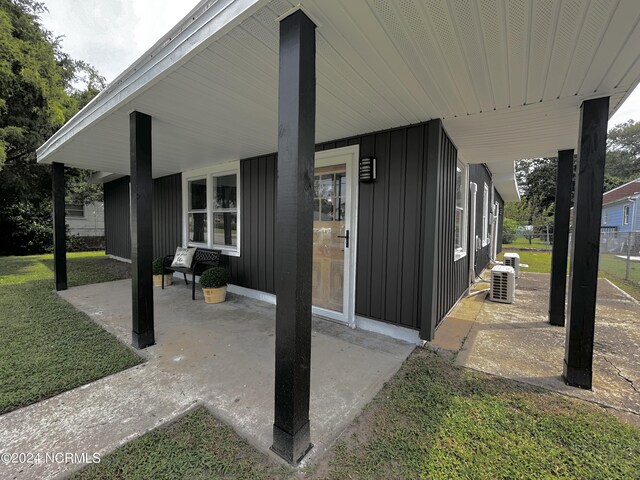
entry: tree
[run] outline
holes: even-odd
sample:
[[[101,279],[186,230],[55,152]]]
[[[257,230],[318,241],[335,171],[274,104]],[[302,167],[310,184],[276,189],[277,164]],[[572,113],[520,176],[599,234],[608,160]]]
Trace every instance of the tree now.
[[[640,177],[640,123],[630,120],[625,123],[619,124],[614,127],[608,132],[606,166],[605,166],[607,174],[621,184]]]
[[[72,59],[61,50],[61,39],[43,28],[38,17],[45,9],[44,4],[34,0],[0,0],[0,230],[9,234],[0,236],[0,253],[28,253],[40,251],[51,243],[51,236],[43,233],[51,230],[51,168],[37,164],[35,150],[104,87],[105,81],[94,68],[84,62]],[[69,169],[67,174],[72,187],[71,194],[90,199],[96,195],[95,186],[86,185],[87,173]]]
[[[550,224],[552,229],[553,211],[555,199],[555,187],[557,172],[557,160],[552,158],[524,159],[516,163],[516,176],[521,190],[523,203],[525,208],[524,217],[520,220],[527,222],[522,224],[533,227],[528,236],[530,244],[535,234],[534,230],[542,230],[546,232]]]

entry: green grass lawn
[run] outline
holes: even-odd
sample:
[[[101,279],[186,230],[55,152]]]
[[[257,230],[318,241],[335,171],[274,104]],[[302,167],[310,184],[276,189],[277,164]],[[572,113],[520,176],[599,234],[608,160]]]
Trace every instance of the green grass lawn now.
[[[559,478],[626,479],[637,478],[640,470],[640,429],[620,422],[617,418],[594,405],[520,383],[457,367],[449,361],[430,351],[419,349],[408,360],[397,374],[365,409],[363,413],[345,432],[328,455],[312,468],[297,474],[279,468],[238,438],[230,428],[222,426],[205,409],[199,409],[178,421],[135,440],[79,474],[80,479],[110,479],[235,478],[246,479],[300,478],[319,479],[458,479],[526,479]]]
[[[54,292],[52,255],[0,257],[0,375],[0,414],[25,406],[138,364],[143,360],[138,355],[65,301]],[[68,262],[69,286],[110,281],[129,277],[129,266],[107,258],[103,252],[69,253]]]
[[[128,480],[143,479],[234,479],[284,479],[289,477],[292,469],[277,465],[265,455],[252,448],[229,427],[216,420],[205,408],[199,407],[186,416],[131,442],[107,457],[102,458],[100,462],[80,472],[74,479]]]
[[[615,256],[607,254],[600,256],[599,267],[599,276],[606,278],[635,299],[640,300],[640,262],[631,263],[630,276],[629,280],[625,280],[626,261]],[[522,269],[523,272],[546,273],[550,273],[551,269],[551,252],[516,250],[520,256],[521,262],[529,266]],[[504,253],[511,250],[508,245],[503,245],[503,252],[496,258],[502,262]]]
[[[512,242],[507,244],[503,244],[503,249],[507,249],[512,248],[520,250],[526,249],[543,250],[551,250],[551,246],[542,240],[538,237],[532,238],[531,244],[527,238],[520,236],[514,238]]]

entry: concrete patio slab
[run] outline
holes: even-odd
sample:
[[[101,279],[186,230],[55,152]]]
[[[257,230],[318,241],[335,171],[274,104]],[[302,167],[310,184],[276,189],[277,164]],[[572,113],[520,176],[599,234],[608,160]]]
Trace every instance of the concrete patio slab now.
[[[25,452],[80,452],[105,454],[180,415],[197,403],[202,403],[259,450],[270,453],[273,412],[274,382],[275,306],[232,294],[224,304],[208,305],[201,300],[191,301],[190,290],[181,282],[163,290],[155,289],[156,344],[143,352],[148,361],[144,364],[0,417],[4,451]],[[399,367],[416,346],[376,334],[355,330],[314,317],[312,340],[311,405],[311,437],[315,447],[305,461],[305,466],[321,456]],[[131,342],[131,286],[129,280],[73,288],[60,295],[128,344]],[[11,465],[3,469],[3,478],[52,478],[65,475],[82,465],[49,464],[27,465]]]
[[[599,279],[594,356],[594,368],[593,389],[589,391],[567,386],[561,376],[563,368],[565,329],[549,325],[547,317],[548,308],[549,274],[524,273],[517,283],[516,301],[512,304],[494,303],[486,300],[477,308],[478,297],[467,298],[450,314],[436,334],[435,344],[456,352],[456,364],[535,385],[596,403],[623,413],[634,423],[640,422],[640,304],[606,280]],[[457,330],[457,338],[464,337],[462,344],[449,341],[449,332]],[[469,322],[469,314],[476,318]]]

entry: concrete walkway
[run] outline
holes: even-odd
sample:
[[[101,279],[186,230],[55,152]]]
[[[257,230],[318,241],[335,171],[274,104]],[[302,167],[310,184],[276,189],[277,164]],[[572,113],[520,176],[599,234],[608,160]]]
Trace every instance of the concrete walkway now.
[[[467,298],[454,310],[437,331],[434,346],[454,353],[457,365],[475,369],[538,386],[595,403],[615,410],[619,415],[634,423],[640,423],[640,304],[606,280],[599,279],[594,355],[593,389],[589,391],[567,386],[561,376],[563,368],[565,328],[551,326],[547,321],[548,309],[549,274],[524,273],[517,283],[516,300],[514,304],[493,303],[485,299],[486,294]]]
[[[265,303],[230,294],[226,303],[207,306],[202,299],[192,301],[189,289],[182,283],[163,290],[155,289],[156,329],[157,344],[142,352],[149,360],[144,364],[0,417],[3,452],[21,452],[106,453],[182,414],[197,403],[202,403],[257,448],[269,454],[273,417],[274,347],[275,307]],[[415,346],[372,333],[357,331],[315,318],[312,339],[311,405],[311,436],[315,447],[307,459],[306,465],[320,456],[399,368]],[[131,338],[131,293],[130,280],[72,288],[60,295],[128,344]],[[34,465],[0,465],[0,479],[24,478],[43,479],[66,475],[83,465],[49,463]]]

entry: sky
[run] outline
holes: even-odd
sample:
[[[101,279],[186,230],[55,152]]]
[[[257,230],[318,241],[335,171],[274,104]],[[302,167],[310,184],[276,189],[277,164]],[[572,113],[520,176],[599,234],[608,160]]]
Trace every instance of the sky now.
[[[43,25],[57,36],[64,35],[63,49],[74,58],[83,60],[93,65],[110,82],[114,79],[154,44],[199,3],[199,0],[43,0],[49,11],[41,16]],[[640,87],[636,89],[609,122],[609,127],[633,119],[640,122]]]
[[[113,80],[153,45],[200,2],[197,0],[43,0],[49,12],[42,13],[41,19],[45,27],[53,32],[55,36],[64,36],[63,50],[74,58],[83,60],[94,66],[109,82]]]

